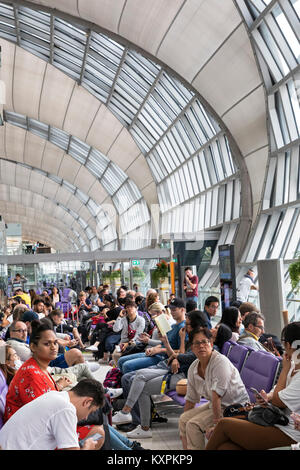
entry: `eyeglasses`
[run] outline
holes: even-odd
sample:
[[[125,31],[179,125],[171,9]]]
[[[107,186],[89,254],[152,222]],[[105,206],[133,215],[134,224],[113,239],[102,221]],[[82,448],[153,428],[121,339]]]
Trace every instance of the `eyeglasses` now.
[[[206,346],[211,343],[210,340],[206,339],[208,340],[196,341],[191,344],[196,347],[200,347],[202,345]]]
[[[16,332],[25,333],[29,330],[25,329],[17,329],[19,330],[14,329],[13,331]]]
[[[264,331],[264,326],[259,325],[255,325],[256,327],[257,328],[258,328],[262,331]]]

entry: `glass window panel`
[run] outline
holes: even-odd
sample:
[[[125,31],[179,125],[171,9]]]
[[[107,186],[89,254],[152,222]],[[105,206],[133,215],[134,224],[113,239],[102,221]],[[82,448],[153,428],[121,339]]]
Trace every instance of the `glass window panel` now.
[[[193,190],[193,186],[190,175],[189,170],[189,166],[186,164],[182,167],[186,182],[188,195],[187,194],[187,199],[192,198],[195,194]]]
[[[194,153],[194,149],[195,150],[190,139],[186,129],[181,121],[181,120],[177,122],[176,122],[175,126],[178,133],[182,142],[182,146],[181,146],[183,149],[183,144],[187,151],[185,152],[186,158],[187,158]]]
[[[4,111],[4,119],[9,123],[17,126],[18,127],[25,129],[27,129],[27,123],[26,116],[12,112]]]
[[[232,216],[232,212],[233,200],[232,202],[233,196],[233,181],[229,181],[226,185],[226,197],[225,202],[226,200],[225,207],[225,213],[224,220],[225,222],[229,222],[231,220]]]
[[[86,164],[86,166],[96,177],[100,178],[103,174],[109,163],[109,159],[97,150],[93,148],[92,148],[89,154]]]
[[[90,146],[75,137],[71,136],[68,152],[73,157],[82,164],[85,164],[90,148]]]
[[[292,51],[294,56],[299,64],[300,54],[300,45],[298,40],[287,19],[282,10],[277,3],[272,10],[272,14],[280,28],[285,38],[287,43]]]
[[[135,127],[139,127],[139,128],[143,129],[143,133],[145,134],[145,139],[148,143],[147,148],[150,150],[159,138],[161,136],[157,133],[156,124],[155,126],[152,120],[150,124],[149,122],[149,116],[145,115],[143,112],[139,114],[137,122]]]
[[[76,198],[77,196],[79,200],[85,204],[88,202],[89,198],[88,196],[79,189],[77,187],[76,194]]]
[[[131,124],[133,118],[133,114],[132,113],[129,117],[128,115],[128,111],[126,109],[126,105],[125,107],[120,104],[121,103],[117,103],[113,102],[116,100],[110,100],[108,106],[108,107],[125,126],[127,126]]]
[[[211,147],[209,146],[210,147],[206,148],[205,149],[203,152],[205,160],[209,175],[210,175],[211,184],[213,185],[217,183],[217,178],[212,151]]]
[[[28,129],[33,133],[44,139],[48,140],[49,131],[49,127],[48,125],[36,120],[32,119],[28,119]]]
[[[295,75],[295,79],[291,80],[288,81],[286,87],[287,85],[290,100],[293,112],[298,135],[300,135],[300,106],[299,101],[300,87],[299,82],[300,84],[300,73],[296,73]]]
[[[218,193],[218,201],[217,205],[218,209],[217,216],[217,223],[218,225],[223,223],[224,221],[224,215],[225,203],[226,185],[222,184],[224,185],[220,185]]]
[[[50,127],[50,142],[51,142],[56,145],[62,149],[66,151],[68,147],[70,135],[69,134],[61,130],[54,127]]]
[[[263,34],[260,29],[252,31],[252,35],[269,69],[271,75],[275,81],[279,81],[283,78],[284,74],[279,64],[281,61],[281,57],[278,58],[272,54],[268,43],[265,39]],[[285,66],[285,70],[288,70],[287,66]],[[284,59],[282,58],[284,65]]]
[[[211,227],[210,226],[211,208],[211,206],[212,192],[210,191],[206,193],[205,208],[204,227],[205,228]]]
[[[235,219],[239,218],[240,216],[240,192],[241,194],[240,180],[236,180],[238,179],[234,180],[234,192],[233,205],[233,209],[232,218]]]
[[[202,172],[200,166],[199,157],[197,156],[195,156],[192,161],[193,161],[194,169],[195,173],[195,177],[199,186],[199,192],[201,192],[205,190],[205,186],[203,180]]]
[[[162,142],[162,144],[163,144],[171,166],[173,170],[180,166],[180,162],[181,163],[176,154],[172,145],[171,144],[169,137],[170,137],[170,134],[166,135]],[[174,139],[171,140],[174,142]]]
[[[168,142],[169,140],[172,150],[172,155],[176,165],[176,167],[181,166],[179,165],[185,162],[185,159],[179,146],[173,134],[173,129],[167,134],[166,139]]]
[[[76,190],[76,187],[67,181],[63,179],[62,184],[66,189],[74,194],[75,194]]]
[[[138,146],[143,153],[146,154],[148,153],[150,149],[149,143],[148,140],[146,144],[145,140],[145,136],[142,131],[139,127],[138,123],[131,128],[130,127],[130,132],[135,140]]]
[[[261,34],[274,59],[275,59],[277,65],[281,71],[282,76],[284,76],[289,73],[289,68],[285,59],[279,48],[275,42],[274,39],[265,23],[263,22],[258,26],[258,30]]]
[[[218,192],[219,188],[217,187],[213,189],[212,194],[211,216],[210,223],[211,226],[215,226],[217,223],[218,205]]]

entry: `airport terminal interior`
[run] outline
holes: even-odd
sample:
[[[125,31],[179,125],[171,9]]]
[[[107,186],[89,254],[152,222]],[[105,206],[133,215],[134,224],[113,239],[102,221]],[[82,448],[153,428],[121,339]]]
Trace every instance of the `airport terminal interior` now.
[[[0,447],[4,450],[84,449],[89,450],[231,450],[300,449],[300,290],[300,0],[1,0],[0,5]],[[268,425],[254,414],[267,407],[278,413]],[[52,424],[46,430],[38,416],[28,432],[27,425],[38,409]],[[52,423],[55,396],[59,426]]]

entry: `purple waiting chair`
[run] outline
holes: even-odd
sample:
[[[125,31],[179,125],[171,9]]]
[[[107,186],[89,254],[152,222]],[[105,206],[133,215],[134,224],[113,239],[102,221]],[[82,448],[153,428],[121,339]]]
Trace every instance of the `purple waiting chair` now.
[[[256,402],[255,395],[249,388],[253,387],[259,391],[263,389],[268,393],[272,389],[280,367],[281,359],[266,351],[253,351],[247,358],[241,371],[240,375],[249,395],[251,402]]]

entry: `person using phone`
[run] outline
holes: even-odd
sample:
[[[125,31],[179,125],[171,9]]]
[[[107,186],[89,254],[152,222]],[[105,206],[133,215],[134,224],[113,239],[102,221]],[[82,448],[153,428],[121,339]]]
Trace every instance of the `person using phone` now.
[[[101,383],[93,379],[84,379],[69,391],[50,391],[41,395],[23,406],[9,418],[0,431],[0,445],[3,450],[52,450],[56,449],[67,450],[98,450],[103,445],[104,439],[104,432],[102,426],[97,426],[97,431],[82,440],[82,447],[80,447],[77,434],[77,421],[87,418],[88,415],[96,410],[103,405],[104,395],[104,391]]]
[[[285,349],[285,353],[282,360],[282,369],[277,383],[273,389],[268,393],[261,389],[257,396],[257,404],[264,406],[265,402],[270,403],[282,409],[289,419],[289,423],[285,426],[281,425],[267,426],[261,426],[248,421],[231,418],[225,418],[221,419],[215,428],[210,438],[206,447],[207,450],[263,450],[281,447],[289,446],[300,441],[300,428],[296,427],[292,417],[292,413],[300,413],[300,407],[300,322],[292,322],[285,326],[282,332],[282,342]]]

